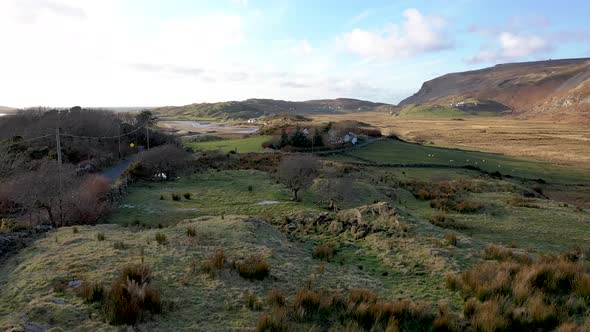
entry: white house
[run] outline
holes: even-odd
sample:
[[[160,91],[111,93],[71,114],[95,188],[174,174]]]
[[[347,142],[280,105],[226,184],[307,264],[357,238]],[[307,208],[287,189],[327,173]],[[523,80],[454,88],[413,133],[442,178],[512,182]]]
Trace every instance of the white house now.
[[[252,119],[248,119],[247,122],[250,123],[258,123],[258,119],[254,118],[250,118]]]

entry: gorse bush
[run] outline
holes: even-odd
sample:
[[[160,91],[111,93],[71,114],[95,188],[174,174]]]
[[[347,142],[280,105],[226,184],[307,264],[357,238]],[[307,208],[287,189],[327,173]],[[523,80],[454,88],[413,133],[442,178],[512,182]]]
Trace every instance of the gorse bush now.
[[[183,197],[188,200],[190,200],[192,195],[191,193],[187,192],[183,194]]]
[[[181,199],[181,195],[179,194],[173,193],[171,194],[172,200],[176,201],[180,201]]]
[[[262,280],[270,275],[270,266],[262,256],[258,255],[252,255],[252,256],[232,262],[232,268],[236,270],[242,278],[253,280]]]

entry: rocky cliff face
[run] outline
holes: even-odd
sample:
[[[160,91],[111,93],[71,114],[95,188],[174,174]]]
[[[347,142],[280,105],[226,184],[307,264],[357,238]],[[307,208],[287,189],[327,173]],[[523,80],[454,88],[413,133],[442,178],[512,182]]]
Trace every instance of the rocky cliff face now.
[[[578,59],[554,60],[520,63],[503,64],[479,70],[448,74],[426,82],[418,92],[402,101],[399,105],[418,104],[455,104],[468,99],[489,100],[504,105],[513,110],[514,115],[526,118],[550,118],[571,117],[590,120],[590,58]]]

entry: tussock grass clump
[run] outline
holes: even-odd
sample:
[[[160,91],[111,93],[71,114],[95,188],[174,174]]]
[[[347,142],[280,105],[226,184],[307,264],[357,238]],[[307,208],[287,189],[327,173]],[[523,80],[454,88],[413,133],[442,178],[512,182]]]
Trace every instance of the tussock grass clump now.
[[[526,254],[520,254],[515,252],[511,249],[496,245],[491,245],[485,248],[483,258],[487,260],[508,261],[515,261],[523,263],[530,263],[532,260],[530,256]]]
[[[312,256],[313,258],[322,260],[327,261],[331,261],[334,257],[337,251],[336,245],[332,244],[323,244],[315,247],[313,253],[312,251]]]
[[[489,259],[495,258],[497,262],[485,262],[462,273],[447,275],[447,285],[452,289],[461,291],[464,295],[472,298],[464,303],[464,313],[476,330],[553,330],[562,324],[577,320],[584,316],[590,308],[590,263],[583,260],[569,260],[562,256],[545,256],[534,260],[527,255],[518,255],[507,249],[497,246],[487,247],[484,255]]]
[[[165,195],[161,194],[159,199],[162,200],[166,200],[166,199]]]
[[[73,227],[72,229],[72,233],[74,234],[78,234],[79,233],[79,229],[77,227]]]
[[[183,196],[186,200],[190,200],[192,195],[191,193],[187,192],[186,191],[183,195]]]
[[[458,238],[456,234],[454,233],[446,233],[445,236],[445,240],[449,245],[453,246],[457,246],[458,240]]]
[[[167,238],[165,234],[160,232],[157,232],[155,236],[155,239],[158,244],[163,245],[167,244],[168,243]]]
[[[144,320],[153,315],[161,313],[162,307],[160,292],[150,285],[151,279],[151,269],[145,265],[141,264],[139,265],[129,265],[124,267],[117,278],[113,282],[105,298],[103,306],[103,311],[106,319],[110,324],[117,325],[133,325]]]
[[[104,300],[106,292],[104,286],[97,283],[88,282],[83,284],[78,288],[77,293],[88,303],[100,303]]]
[[[114,243],[113,246],[115,249],[122,250],[126,249],[127,247],[124,242],[120,241],[118,241]]]
[[[516,207],[537,208],[539,208],[539,206],[535,204],[532,203],[534,199],[519,196],[518,197],[514,197],[508,200],[507,203],[508,205]]]
[[[99,232],[96,237],[98,241],[104,241],[106,238],[105,234],[101,232]]]
[[[430,217],[429,221],[431,224],[441,228],[448,229],[459,229],[457,230],[467,229],[467,228],[464,224],[457,222],[452,218],[445,213],[444,212],[440,212],[435,214]]]
[[[268,293],[267,298],[267,302],[269,306],[284,307],[287,303],[287,298],[284,294],[284,293],[277,289],[273,289]]]
[[[282,328],[286,328],[290,324],[289,319],[293,319],[298,324],[307,323],[313,326],[322,326],[322,329],[331,330],[362,331],[404,331],[408,330],[443,331],[460,331],[465,329],[466,323],[457,315],[452,313],[447,306],[436,306],[423,303],[416,303],[406,299],[391,301],[385,301],[381,299],[373,292],[367,289],[350,289],[344,297],[338,291],[318,290],[303,288],[298,291],[290,304],[275,309],[282,309],[280,320]],[[260,316],[259,331],[275,331],[268,324],[273,318],[273,313]]]
[[[195,237],[197,234],[197,232],[195,228],[193,227],[187,227],[186,233],[188,237]]]
[[[176,193],[172,193],[171,196],[173,201],[180,201],[181,199],[181,195]]]
[[[212,275],[224,268],[226,260],[226,257],[223,249],[219,248],[204,261],[201,266],[201,270],[204,272]]]
[[[269,314],[263,314],[258,320],[255,332],[284,332],[289,331],[287,320],[287,310],[278,308],[274,310]]]
[[[236,270],[242,278],[250,280],[262,280],[270,275],[270,265],[262,256],[258,255],[253,255],[243,259],[232,262],[232,268]]]
[[[259,311],[263,309],[263,304],[262,302],[256,294],[250,292],[246,292],[245,296],[246,306],[250,309],[255,311]]]

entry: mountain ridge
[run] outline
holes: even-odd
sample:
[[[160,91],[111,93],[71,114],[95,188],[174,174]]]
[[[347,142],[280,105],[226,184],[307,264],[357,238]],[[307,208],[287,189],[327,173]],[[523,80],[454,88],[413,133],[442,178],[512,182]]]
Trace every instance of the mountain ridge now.
[[[229,120],[242,120],[264,116],[279,114],[298,114],[302,115],[317,114],[332,114],[349,113],[371,111],[389,111],[395,108],[395,105],[350,98],[323,99],[302,101],[291,101],[270,99],[252,98],[241,101],[231,101],[212,103],[197,103],[181,106],[176,106],[160,107],[153,111],[161,117],[186,118],[207,118]]]
[[[557,119],[562,117],[590,119],[590,58],[577,58],[501,64],[490,67],[469,71],[446,74],[424,82],[419,91],[399,103],[400,107],[412,104],[428,104],[451,105],[470,99],[495,102],[505,106],[512,110],[512,115],[523,118],[552,118]]]

